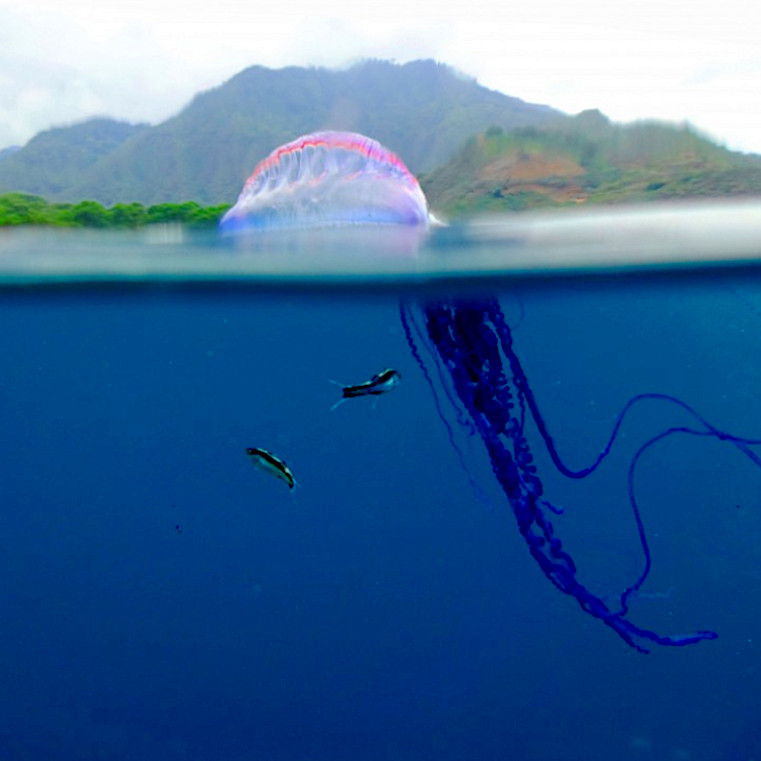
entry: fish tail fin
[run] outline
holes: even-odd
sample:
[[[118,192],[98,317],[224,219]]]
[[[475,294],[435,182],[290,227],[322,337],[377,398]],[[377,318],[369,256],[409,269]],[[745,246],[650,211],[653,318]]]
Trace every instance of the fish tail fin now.
[[[331,413],[332,412],[336,410],[336,409],[346,401],[346,400],[345,396],[335,402],[330,408]]]

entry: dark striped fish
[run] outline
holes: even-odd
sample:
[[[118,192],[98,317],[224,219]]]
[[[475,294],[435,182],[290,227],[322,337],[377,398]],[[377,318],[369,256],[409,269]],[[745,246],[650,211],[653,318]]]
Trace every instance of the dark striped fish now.
[[[398,371],[391,369],[386,369],[372,377],[369,381],[355,385],[342,386],[342,398],[330,409],[335,409],[347,399],[365,396],[376,396],[387,393],[397,386],[401,379],[401,375]]]
[[[250,447],[246,449],[246,453],[255,467],[276,477],[286,482],[291,490],[296,484],[293,474],[283,460],[271,453],[261,448]]]

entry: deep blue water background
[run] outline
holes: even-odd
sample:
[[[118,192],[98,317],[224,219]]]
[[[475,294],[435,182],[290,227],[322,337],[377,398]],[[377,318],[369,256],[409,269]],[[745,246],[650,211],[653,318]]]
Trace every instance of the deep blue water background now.
[[[668,633],[711,628],[719,640],[640,655],[550,585],[530,558],[476,440],[460,429],[457,442],[486,499],[478,499],[463,472],[404,337],[394,294],[266,294],[250,289],[7,290],[0,297],[2,363],[0,465],[0,760],[201,759],[244,761],[678,760],[761,759],[761,472],[736,450],[717,441],[674,436],[649,451],[636,472],[636,489],[655,559],[651,577],[631,612],[632,621]],[[657,391],[678,395],[725,431],[761,438],[761,278],[746,271],[741,277],[568,280],[505,288],[501,299],[521,362],[560,450],[573,467],[590,462],[606,439],[619,408],[636,392]],[[529,439],[549,498],[566,508],[555,526],[591,589],[612,596],[637,576],[642,560],[626,492],[626,471],[637,447],[660,430],[687,422],[675,409],[648,402],[627,421],[612,458],[586,482],[570,483],[554,471],[532,426]],[[387,366],[402,372],[402,385],[376,402],[355,399],[330,412],[339,391],[329,380],[358,383]],[[284,484],[250,467],[246,446],[268,448],[288,461],[301,485],[292,495]]]

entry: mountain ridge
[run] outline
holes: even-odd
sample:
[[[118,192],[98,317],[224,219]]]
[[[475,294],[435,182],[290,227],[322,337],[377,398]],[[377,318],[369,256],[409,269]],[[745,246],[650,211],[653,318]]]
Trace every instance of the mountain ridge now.
[[[343,70],[295,67],[271,70],[261,66],[248,67],[217,87],[197,94],[178,114],[157,125],[127,125],[132,131],[121,127],[123,139],[97,146],[88,163],[81,161],[80,133],[87,133],[96,120],[46,131],[0,163],[0,193],[14,191],[33,192],[54,201],[76,201],[86,197],[108,204],[127,200],[153,204],[182,198],[208,204],[234,200],[255,164],[280,144],[318,129],[346,129],[368,134],[400,155],[413,172],[429,171],[448,160],[467,138],[493,124],[507,129],[545,124],[568,117],[549,106],[530,103],[486,88],[446,66],[427,59],[401,65],[370,59]],[[56,164],[46,163],[52,154],[42,137],[53,133],[57,139]],[[70,136],[69,153],[78,159],[66,162],[67,150],[62,143]],[[114,132],[126,123],[109,120]]]
[[[591,110],[542,128],[526,127],[507,132],[494,126],[468,140],[450,161],[421,178],[422,187],[433,208],[454,217],[483,213],[587,204],[629,203],[683,198],[761,195],[761,156],[736,153],[714,143],[687,125],[680,126],[651,121],[622,125],[613,123],[598,111]]]
[[[103,117],[96,117],[73,125],[56,127],[38,133],[24,146],[8,154],[4,153],[0,162],[0,187],[56,197],[61,189],[65,188],[131,137],[147,128],[146,124],[135,124]]]
[[[0,149],[0,161],[5,157],[9,157],[21,149],[22,146],[18,145],[11,145],[4,148]]]

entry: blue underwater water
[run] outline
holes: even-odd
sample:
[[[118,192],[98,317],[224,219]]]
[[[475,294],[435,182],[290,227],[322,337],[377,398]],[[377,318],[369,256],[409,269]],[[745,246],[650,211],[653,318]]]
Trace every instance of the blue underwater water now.
[[[653,557],[651,576],[631,602],[631,620],[663,633],[716,630],[717,640],[640,654],[551,585],[531,558],[477,436],[471,435],[444,393],[438,400],[461,455],[454,448],[399,321],[400,300],[414,306],[442,295],[424,290],[265,289],[255,283],[178,287],[149,281],[139,286],[6,288],[0,292],[2,359],[0,466],[0,759],[287,761],[549,761],[761,759],[761,472],[746,456],[716,438],[672,436],[646,450],[634,473],[634,486]],[[761,438],[761,271],[750,267],[704,275],[663,273],[501,281],[497,295],[532,390],[564,460],[578,468],[595,459],[626,399],[643,392],[669,393],[687,402],[719,428],[747,438]],[[524,428],[547,498],[565,511],[552,519],[585,584],[603,599],[613,600],[641,571],[642,557],[627,491],[627,472],[639,446],[665,428],[685,424],[678,409],[645,402],[626,420],[610,457],[587,480],[571,481],[557,473],[530,419]],[[331,412],[344,384],[361,383],[386,367],[402,373],[400,386],[377,398],[350,399]],[[296,489],[252,467],[244,450],[259,446],[283,457],[299,482]],[[420,354],[435,368],[425,343]]]

